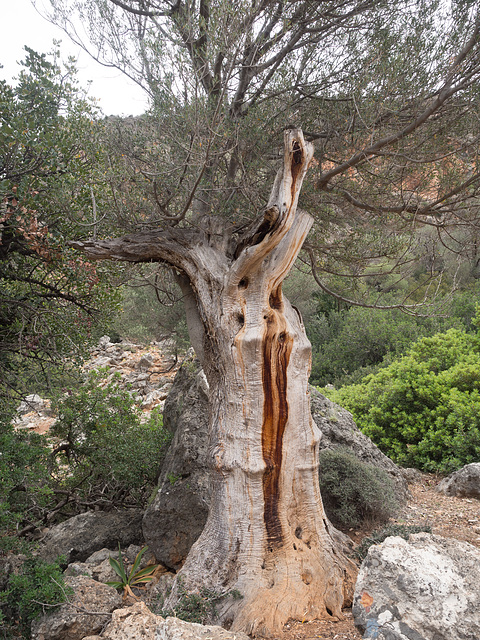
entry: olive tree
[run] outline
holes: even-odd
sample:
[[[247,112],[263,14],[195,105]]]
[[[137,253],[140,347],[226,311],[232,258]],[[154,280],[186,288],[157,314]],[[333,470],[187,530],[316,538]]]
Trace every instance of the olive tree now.
[[[300,252],[320,285],[329,292],[328,277],[346,277],[350,287],[364,274],[381,278],[409,266],[415,256],[415,232],[419,226],[431,226],[457,252],[463,240],[457,226],[475,224],[478,182],[476,137],[471,132],[477,117],[476,84],[480,70],[478,25],[474,4],[409,3],[369,0],[240,0],[234,4],[221,0],[90,0],[82,3],[52,0],[53,19],[103,63],[117,66],[149,91],[153,108],[143,118],[111,121],[112,150],[111,213],[128,234],[118,238],[80,239],[74,244],[91,259],[169,264],[182,288],[190,337],[209,382],[212,498],[208,521],[179,574],[183,590],[202,586],[227,594],[239,590],[242,599],[226,596],[218,608],[219,621],[250,633],[276,633],[289,618],[342,617],[342,607],[350,601],[355,568],[338,547],[323,511],[318,482],[317,446],[320,434],[310,415],[308,384],[311,351],[300,314],[282,294],[282,283]],[[174,587],[168,606],[173,606],[179,590]],[[416,296],[406,296],[403,305],[407,309]],[[304,181],[302,208],[297,204]]]

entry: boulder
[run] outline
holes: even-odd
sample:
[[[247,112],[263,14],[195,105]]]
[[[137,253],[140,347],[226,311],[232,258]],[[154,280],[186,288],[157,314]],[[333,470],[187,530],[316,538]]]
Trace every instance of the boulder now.
[[[156,494],[146,510],[143,520],[143,532],[146,542],[158,561],[170,569],[179,570],[190,548],[202,531],[208,515],[209,499],[208,434],[208,393],[204,374],[196,360],[189,359],[177,373],[173,387],[165,403],[164,412],[164,426],[173,434],[173,439],[163,464]]]
[[[382,544],[372,546],[361,566],[356,584],[353,609],[354,622],[365,638],[374,638],[378,640],[472,640],[480,637],[480,611],[478,607],[480,596],[480,550],[470,544],[425,533],[411,535],[408,541],[398,537],[387,538]]]
[[[87,512],[73,517],[51,528],[46,534],[39,549],[39,555],[48,561],[52,561],[59,555],[64,556],[66,564],[84,561],[93,553],[106,547],[113,549],[118,548],[118,543],[124,548],[132,544],[143,545],[143,537],[141,524],[142,518],[142,512],[138,510],[126,510],[115,512]]]
[[[120,609],[113,612],[111,621],[100,636],[104,640],[136,640],[140,637],[144,640],[249,640],[248,636],[241,632],[234,633],[227,631],[220,627],[211,625],[207,626],[195,623],[186,622],[177,618],[164,618],[151,612],[143,602],[137,602],[132,606]]]
[[[449,496],[468,497],[480,499],[480,463],[471,463],[442,480],[436,487],[436,491]]]
[[[159,623],[163,621],[162,617],[151,612],[145,604],[141,601],[136,603],[132,606],[119,609],[113,612],[111,621],[107,626],[102,634],[103,640],[136,640],[141,637],[144,640],[156,640],[155,632]]]
[[[67,586],[73,588],[74,592],[70,602],[62,605],[54,611],[35,620],[32,624],[32,640],[82,640],[86,637],[98,634],[109,620],[111,612],[120,607],[122,601],[121,597],[113,587],[97,582],[86,576],[67,576],[64,581]]]
[[[177,618],[173,618],[169,617],[157,626],[157,631],[156,640],[250,640],[248,636],[241,632],[230,632],[218,626],[208,625],[204,625],[186,622]]]
[[[363,462],[384,470],[393,481],[397,498],[401,501],[406,500],[409,494],[407,480],[399,467],[374,444],[369,437],[362,433],[356,425],[350,412],[331,401],[310,386],[312,417],[323,434],[319,444],[320,450],[341,447],[345,447],[351,450]]]
[[[146,542],[160,563],[173,570],[178,570],[184,562],[190,548],[203,530],[208,514],[209,502],[208,417],[209,413],[208,382],[197,360],[193,357],[185,361],[177,374],[171,391],[164,405],[164,425],[174,436],[161,471],[158,488],[145,513],[143,521],[143,531]],[[372,441],[357,428],[350,413],[327,399],[311,387],[312,414],[323,435],[319,448],[349,447],[362,461],[382,467],[394,481],[397,497],[402,502],[408,495],[408,485],[400,469],[374,445]]]

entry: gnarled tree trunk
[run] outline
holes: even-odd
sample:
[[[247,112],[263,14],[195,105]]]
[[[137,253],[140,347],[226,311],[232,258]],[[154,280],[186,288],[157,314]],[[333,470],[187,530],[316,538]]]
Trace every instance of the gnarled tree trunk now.
[[[227,595],[218,606],[219,621],[237,630],[275,634],[289,618],[307,620],[329,616],[341,617],[341,609],[351,595],[353,566],[334,544],[323,510],[318,483],[317,446],[320,434],[311,417],[308,389],[311,350],[299,312],[282,296],[282,282],[298,255],[312,222],[310,216],[297,208],[298,195],[314,150],[297,130],[286,131],[284,161],[276,179],[264,217],[239,240],[234,241],[225,234],[205,234],[178,229],[82,246],[91,256],[137,261],[157,259],[167,261],[178,269],[188,305],[187,314],[192,341],[210,383],[210,430],[212,461],[212,498],[208,522],[178,575],[184,588],[193,590],[203,586],[226,593],[236,589],[242,596],[239,600]],[[167,606],[174,606],[180,590],[174,588]]]

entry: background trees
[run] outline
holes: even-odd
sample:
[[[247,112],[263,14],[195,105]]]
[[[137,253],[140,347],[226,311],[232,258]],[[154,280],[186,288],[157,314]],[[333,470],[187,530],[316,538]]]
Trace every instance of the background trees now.
[[[92,264],[67,247],[68,239],[77,234],[81,224],[88,221],[90,233],[95,230],[92,221],[102,173],[98,166],[100,155],[98,114],[85,100],[82,92],[75,84],[72,69],[61,70],[56,60],[27,49],[25,65],[15,86],[0,82],[0,360],[2,396],[4,400],[50,386],[55,364],[59,365],[64,358],[82,350],[95,333],[95,323],[115,302],[115,292],[105,286],[106,269]]]

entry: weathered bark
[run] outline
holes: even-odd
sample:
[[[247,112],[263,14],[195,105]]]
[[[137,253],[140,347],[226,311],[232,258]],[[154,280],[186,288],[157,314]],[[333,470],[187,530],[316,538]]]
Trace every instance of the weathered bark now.
[[[284,165],[277,175],[265,216],[234,246],[206,234],[189,243],[184,236],[177,246],[174,234],[158,233],[155,245],[138,236],[85,247],[91,256],[141,260],[162,259],[180,268],[186,292],[197,301],[189,320],[197,343],[203,334],[199,355],[210,386],[210,433],[212,457],[212,501],[206,528],[191,550],[178,578],[186,589],[197,589],[202,585],[220,592],[240,591],[241,600],[227,595],[218,607],[220,621],[235,630],[275,634],[289,618],[307,620],[329,616],[340,617],[342,608],[351,597],[354,567],[333,542],[323,510],[318,483],[317,447],[320,434],[311,417],[308,384],[311,350],[300,315],[282,295],[282,282],[298,255],[312,222],[309,215],[297,209],[298,195],[314,149],[305,142],[299,130],[286,131]],[[175,587],[166,606],[174,606],[180,591]]]

